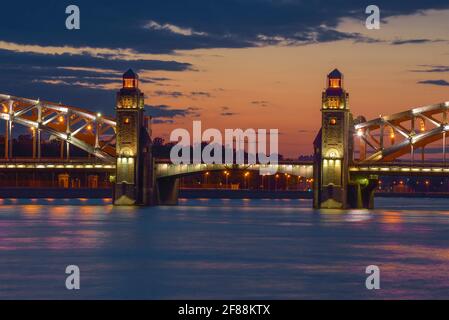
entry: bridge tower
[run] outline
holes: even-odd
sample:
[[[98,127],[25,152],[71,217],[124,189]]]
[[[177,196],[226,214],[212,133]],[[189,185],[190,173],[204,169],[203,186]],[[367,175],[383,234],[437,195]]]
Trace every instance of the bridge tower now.
[[[343,76],[338,69],[335,69],[327,75],[327,86],[322,95],[322,104],[321,108],[322,116],[322,125],[321,130],[314,142],[315,155],[314,164],[314,208],[327,208],[340,209],[348,207],[349,164],[353,161],[353,121],[348,104],[349,94],[344,90],[343,81]]]
[[[154,167],[152,158],[149,122],[149,117],[145,117],[144,110],[144,95],[139,88],[139,77],[130,69],[123,76],[123,86],[117,94],[116,103],[116,172],[114,190],[114,205],[149,205],[153,204],[153,198],[154,176],[153,169]]]

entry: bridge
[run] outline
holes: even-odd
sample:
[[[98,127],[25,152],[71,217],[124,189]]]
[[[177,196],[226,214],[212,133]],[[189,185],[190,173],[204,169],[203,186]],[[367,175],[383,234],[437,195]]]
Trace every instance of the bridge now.
[[[449,102],[421,107],[367,121],[364,117],[353,118],[348,105],[349,94],[344,89],[342,74],[336,69],[327,75],[327,86],[322,95],[322,126],[314,142],[314,162],[289,161],[266,165],[258,164],[247,165],[223,164],[174,164],[168,159],[153,159],[151,136],[151,117],[144,115],[144,94],[139,90],[139,77],[131,69],[123,75],[122,89],[117,93],[115,118],[84,109],[53,102],[23,98],[0,94],[0,119],[5,121],[5,156],[0,161],[0,173],[50,172],[57,175],[58,183],[61,187],[67,186],[71,174],[83,173],[88,176],[89,185],[97,185],[99,177],[110,178],[113,185],[114,205],[153,205],[177,203],[179,178],[204,172],[231,170],[259,171],[268,167],[275,172],[314,179],[314,208],[373,208],[374,190],[380,175],[442,176],[449,175],[449,167],[446,163],[446,134],[449,129],[447,114]],[[32,131],[32,156],[24,159],[14,158],[13,135],[16,125]],[[44,134],[60,142],[60,155],[58,159],[43,157],[41,147]],[[425,147],[441,139],[442,161],[425,161]],[[71,147],[75,147],[87,153],[87,158],[75,158],[71,156]],[[420,160],[415,158],[417,154],[421,154]]]

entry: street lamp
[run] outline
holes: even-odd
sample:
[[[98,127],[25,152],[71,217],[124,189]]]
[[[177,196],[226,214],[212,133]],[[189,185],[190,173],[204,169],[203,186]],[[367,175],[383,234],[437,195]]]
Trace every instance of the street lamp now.
[[[248,188],[248,183],[247,179],[249,175],[249,172],[246,172],[244,175],[244,180],[246,187],[247,190]]]
[[[276,192],[278,188],[278,184],[279,174],[276,174],[275,177],[275,190]]]
[[[205,175],[205,184],[207,188],[208,179],[209,173],[209,172],[206,172]]]
[[[33,155],[33,159],[36,159],[36,128],[34,127],[29,128],[31,129],[32,133],[32,142],[33,146],[32,149]]]
[[[225,187],[228,188],[228,178],[230,174],[228,171],[225,171],[224,174],[225,174],[226,182]]]

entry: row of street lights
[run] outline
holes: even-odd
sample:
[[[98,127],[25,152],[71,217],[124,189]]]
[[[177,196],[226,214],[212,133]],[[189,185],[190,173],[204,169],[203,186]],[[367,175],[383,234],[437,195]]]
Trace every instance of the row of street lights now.
[[[297,187],[299,190],[299,184],[305,181],[307,185],[313,182],[313,178],[304,178],[300,176],[297,176]],[[247,189],[249,188],[249,179],[251,175],[250,172],[247,171],[243,173],[244,184],[244,188]],[[231,175],[230,171],[226,170],[223,174],[225,178],[225,187],[228,188],[229,186],[229,176]],[[289,190],[290,182],[292,175],[285,173],[284,175],[286,183],[286,190]],[[279,190],[279,179],[283,175],[279,174],[274,175],[275,181],[275,191]],[[210,175],[210,172],[205,172],[204,175],[204,182],[203,180],[204,185],[208,185],[208,179]],[[263,174],[265,175],[261,175],[261,188],[265,190],[264,180],[265,176],[271,176]]]

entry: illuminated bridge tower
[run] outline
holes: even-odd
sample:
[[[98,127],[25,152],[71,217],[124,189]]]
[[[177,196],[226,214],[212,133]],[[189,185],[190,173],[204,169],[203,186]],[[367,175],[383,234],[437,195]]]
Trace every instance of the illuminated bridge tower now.
[[[139,89],[139,82],[138,75],[129,69],[123,76],[123,88],[117,93],[116,106],[116,173],[114,191],[114,205],[149,205],[153,204],[153,188],[154,184],[153,171],[154,164],[152,160],[149,122],[149,118],[144,116],[144,95]]]
[[[322,95],[322,127],[314,142],[314,208],[340,209],[351,208],[373,208],[374,189],[377,183],[377,177],[351,177],[349,171],[349,167],[353,162],[354,127],[353,118],[348,105],[349,94],[343,88],[343,76],[337,68],[327,75],[327,87]]]
[[[322,128],[315,141],[315,163],[314,174],[315,172],[314,205],[317,208],[347,208],[347,198],[349,174],[348,166],[350,161],[352,161],[352,133],[350,128],[353,127],[351,114],[348,105],[348,94],[343,88],[343,75],[335,68],[327,77],[327,87],[322,95]]]

